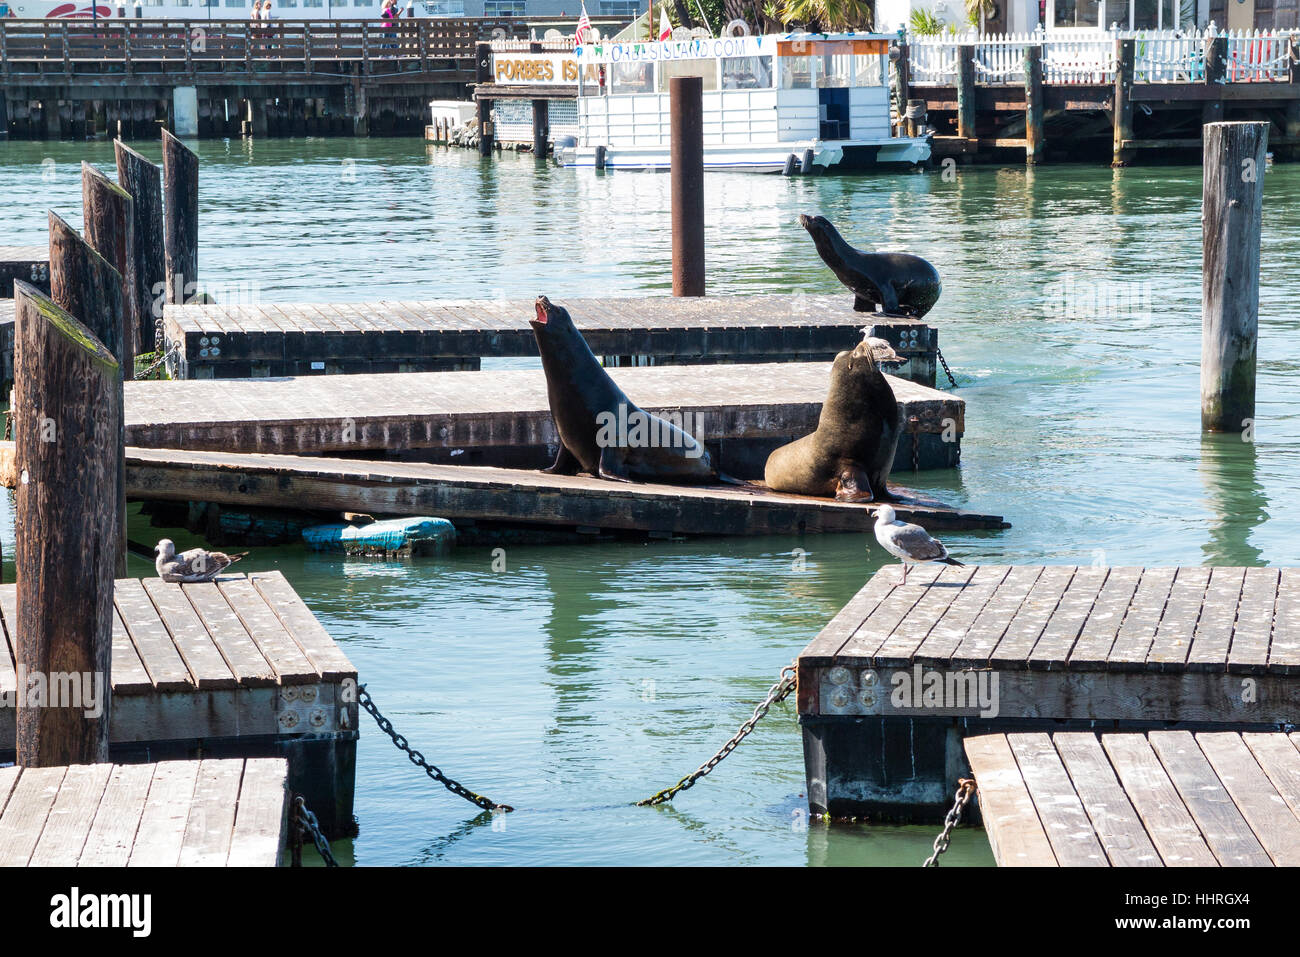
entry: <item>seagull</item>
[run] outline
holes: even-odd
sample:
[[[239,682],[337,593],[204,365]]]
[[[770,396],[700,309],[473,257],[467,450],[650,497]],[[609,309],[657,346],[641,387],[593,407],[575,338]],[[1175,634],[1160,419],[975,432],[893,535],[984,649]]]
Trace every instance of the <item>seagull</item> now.
[[[201,548],[196,548],[177,554],[173,540],[161,539],[155,549],[157,556],[155,565],[159,576],[165,582],[193,583],[210,581],[233,563],[246,556],[248,552],[231,555],[221,552],[210,552]]]
[[[877,540],[885,550],[902,561],[902,584],[906,582],[907,564],[918,563],[943,562],[950,565],[961,566],[965,564],[951,557],[943,544],[929,535],[922,527],[897,520],[895,510],[891,505],[882,505],[877,508],[875,534]]]

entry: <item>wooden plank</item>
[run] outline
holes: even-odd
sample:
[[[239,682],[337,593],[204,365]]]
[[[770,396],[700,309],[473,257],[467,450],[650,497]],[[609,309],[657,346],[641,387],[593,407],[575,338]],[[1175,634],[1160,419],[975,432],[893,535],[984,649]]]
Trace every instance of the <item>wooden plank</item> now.
[[[937,565],[939,573],[927,587],[921,597],[906,615],[883,640],[873,656],[877,665],[884,667],[903,667],[908,665],[917,649],[946,614],[955,599],[967,586],[975,571],[971,566],[960,567]]]
[[[275,866],[285,845],[289,795],[287,789],[287,762],[283,759],[250,759],[245,762],[239,795],[239,801],[227,862],[227,866]]]
[[[998,866],[1056,866],[1057,860],[1040,820],[1005,735],[990,734],[965,738],[964,748],[975,778],[981,813]]]
[[[1258,674],[1266,671],[1277,596],[1280,580],[1278,568],[1247,568],[1237,615],[1237,620],[1228,657],[1228,671],[1236,673]]]
[[[838,657],[848,659],[872,660],[880,646],[915,605],[929,594],[927,588],[941,573],[941,569],[946,566],[922,565],[912,569],[906,586],[900,583],[901,575],[897,568],[882,569],[876,573],[876,577],[884,577],[896,586],[871,614],[854,632],[845,643]]]
[[[1300,866],[1300,822],[1259,764],[1238,732],[1201,732],[1194,735],[1196,743],[1213,768],[1229,797],[1249,826],[1255,837],[1276,866]]]
[[[204,623],[198,616],[183,592],[180,584],[165,583],[160,579],[145,579],[143,585],[197,686],[204,689],[237,687],[239,682],[216,646]]]
[[[849,638],[898,585],[894,576],[875,573],[866,583],[800,653],[800,663],[815,666],[832,663]]]
[[[203,622],[209,634],[242,687],[268,686],[278,684],[275,671],[241,621],[214,583],[182,584],[182,591]]]
[[[111,678],[113,695],[134,695],[148,693],[154,691],[154,685],[139,656],[118,610],[114,607],[112,627]]]
[[[990,657],[1044,570],[1044,566],[1014,566],[981,611],[952,655],[952,666],[957,667],[982,667],[987,665]]]
[[[1060,866],[1107,866],[1108,859],[1099,842],[1090,819],[1058,754],[1049,735],[1042,733],[1014,733],[1006,735],[1006,740],[1014,756],[1040,822]]]
[[[997,590],[1013,569],[1009,566],[982,566],[977,566],[968,585],[954,598],[941,619],[930,632],[915,653],[914,660],[947,664],[954,651],[964,639]]]
[[[346,677],[356,678],[357,671],[342,650],[280,572],[273,572],[249,575],[249,580],[325,682],[337,682]]]
[[[1186,731],[1160,731],[1149,733],[1149,741],[1220,864],[1224,866],[1268,866],[1272,862],[1221,782],[1191,733]]]
[[[152,780],[128,866],[172,867],[178,864],[194,797],[200,762],[194,761],[159,762],[155,767]]]
[[[21,773],[21,768],[14,766],[0,768],[0,817],[4,813],[9,797]]]
[[[129,861],[138,828],[150,790],[155,768],[152,764],[113,766],[78,863],[81,867],[125,867]]]
[[[29,866],[75,866],[79,860],[113,768],[111,763],[69,766],[31,858]]]
[[[1139,667],[1144,667],[1147,653],[1155,636],[1177,569],[1170,567],[1151,567],[1143,569],[1136,591],[1110,651],[1107,666],[1113,670],[1132,670]]]
[[[1183,671],[1194,638],[1196,626],[1200,618],[1211,576],[1210,569],[1202,567],[1182,567],[1177,570],[1171,590],[1146,658],[1148,669],[1160,671]]]
[[[67,769],[63,767],[24,768],[11,791],[4,812],[0,817],[0,866],[27,866],[37,844]]]
[[[205,759],[200,762],[192,801],[186,825],[178,864],[183,867],[206,866],[225,866],[229,854],[238,805],[244,761],[240,759]]]
[[[1293,736],[1295,743],[1284,734],[1247,732],[1240,735],[1272,784],[1296,816],[1300,819],[1300,736]]]
[[[1133,806],[1118,779],[1096,735],[1090,732],[1057,732],[1052,737],[1053,744],[1061,759],[1111,866],[1161,866],[1162,861]]]
[[[1073,646],[1094,609],[1109,572],[1108,568],[1092,566],[1078,568],[1027,657],[1029,668],[1045,670],[1057,670],[1065,668]]]
[[[1072,579],[1078,570],[1076,566],[1046,566],[1010,622],[990,657],[990,663],[995,667],[1018,669],[1027,667],[1027,659],[1048,621],[1055,612]]]
[[[115,582],[114,599],[116,607],[145,668],[158,691],[188,690],[194,687],[193,679],[143,586],[139,579],[119,579]]]
[[[1103,734],[1101,743],[1127,795],[1141,819],[1147,833],[1167,866],[1217,866],[1218,862],[1146,736],[1139,733],[1119,734]]]
[[[1133,567],[1114,567],[1109,569],[1106,579],[1090,613],[1074,643],[1067,661],[1067,667],[1074,669],[1104,669],[1115,640],[1141,576],[1141,569]]]
[[[1228,653],[1235,627],[1237,611],[1244,582],[1245,568],[1212,568],[1201,617],[1196,623],[1186,664],[1187,670],[1223,672],[1227,667]]]
[[[1268,660],[1268,671],[1289,674],[1300,673],[1300,568],[1285,567],[1280,569],[1279,589],[1274,615],[1274,625]]]
[[[246,578],[218,578],[218,589],[242,622],[275,672],[281,684],[315,683],[321,679],[320,673],[299,647],[262,596]]]

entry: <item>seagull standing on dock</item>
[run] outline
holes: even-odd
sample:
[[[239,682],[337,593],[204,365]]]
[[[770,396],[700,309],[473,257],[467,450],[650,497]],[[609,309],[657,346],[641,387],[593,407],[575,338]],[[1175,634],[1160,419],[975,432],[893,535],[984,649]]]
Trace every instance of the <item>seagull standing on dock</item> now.
[[[157,556],[155,565],[159,577],[166,582],[194,583],[210,581],[232,564],[246,556],[248,552],[231,555],[221,552],[211,552],[201,548],[196,548],[177,554],[173,540],[161,539],[156,547]]]
[[[884,549],[892,555],[900,559],[902,566],[902,584],[906,582],[908,564],[939,562],[962,567],[962,562],[950,557],[946,547],[927,533],[922,527],[897,520],[894,507],[882,504],[876,510],[875,537]]]

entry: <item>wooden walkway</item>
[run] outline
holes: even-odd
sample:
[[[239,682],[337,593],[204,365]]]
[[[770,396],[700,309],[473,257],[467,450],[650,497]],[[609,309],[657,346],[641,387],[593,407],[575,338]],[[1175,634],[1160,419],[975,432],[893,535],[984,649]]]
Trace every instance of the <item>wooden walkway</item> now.
[[[410,302],[190,305],[166,306],[164,324],[167,347],[177,349],[176,378],[242,378],[251,376],[424,371],[477,368],[481,358],[537,356],[535,338],[528,321],[534,313],[532,300],[438,300]],[[772,295],[691,298],[655,297],[563,300],[596,355],[651,357],[657,362],[827,361],[858,341],[871,316],[853,311],[848,293],[832,296]]]
[[[870,506],[728,486],[686,486],[612,482],[587,476],[554,476],[531,470],[399,462],[127,448],[127,495],[133,500],[199,501],[244,507],[366,512],[377,515],[433,515],[451,520],[458,528],[483,523],[597,533],[603,531],[656,535],[711,536],[870,531],[873,520]],[[1007,528],[1000,517],[960,511],[933,501],[898,502],[898,515],[935,529]]]
[[[0,297],[12,299],[15,279],[26,281],[47,292],[49,288],[49,252],[47,246],[0,246]],[[12,303],[8,303],[8,309],[0,313],[0,320],[6,318],[12,322]]]
[[[999,866],[1300,866],[1300,734],[1166,731],[1152,731],[1146,734],[1073,732],[988,734],[965,739],[964,748],[975,778],[981,815]]]
[[[391,454],[423,449],[454,453],[457,464],[549,466],[558,443],[541,370],[413,373],[209,381],[143,381],[126,383],[126,443],[137,447],[302,455],[338,452]],[[771,448],[814,430],[828,388],[830,367],[827,363],[791,363],[780,366],[741,364],[707,370],[678,366],[615,368],[609,373],[632,399],[652,413],[681,412],[700,425],[695,435],[721,453],[719,465],[735,476],[761,475],[762,464]],[[915,416],[921,468],[954,467],[959,458],[966,402],[954,395],[890,376],[906,421]],[[757,473],[734,466],[729,443],[757,441]],[[896,460],[899,471],[912,469],[912,437],[904,434]],[[530,449],[530,461],[492,456],[495,451]]]
[[[198,745],[213,756],[288,755],[295,789],[309,794],[308,801],[322,821],[350,823],[353,784],[350,759],[358,740],[357,671],[280,572],[225,576],[212,584],[169,584],[157,579],[121,579],[116,582],[111,665],[110,749],[115,757],[143,755],[182,756]],[[16,584],[0,585],[0,619],[6,636],[0,640],[0,697],[16,692]],[[16,728],[16,709],[0,707],[0,746],[0,761],[12,760]],[[319,774],[328,765],[337,778],[327,780]],[[316,762],[309,775],[305,763],[310,758]]]
[[[216,759],[123,765],[103,764],[32,768],[0,767],[0,866],[119,867],[130,866],[245,867],[278,865],[287,839],[288,765],[282,758]]]

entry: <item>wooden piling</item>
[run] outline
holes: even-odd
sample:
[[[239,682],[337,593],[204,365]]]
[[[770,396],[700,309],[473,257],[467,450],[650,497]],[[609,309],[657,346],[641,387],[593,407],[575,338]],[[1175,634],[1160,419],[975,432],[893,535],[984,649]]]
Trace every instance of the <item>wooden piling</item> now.
[[[192,293],[197,287],[198,233],[198,156],[165,129],[162,133],[163,159],[162,169],[164,200],[164,245],[167,304],[185,303],[187,289]]]
[[[974,67],[975,47],[971,44],[960,44],[958,48],[958,64],[957,115],[958,127],[957,136],[970,139],[977,137],[976,131],[975,74]]]
[[[82,162],[82,192],[85,240],[118,271],[122,285],[122,302],[126,324],[114,334],[123,336],[124,349],[113,342],[105,342],[120,361],[126,378],[133,378],[133,363],[128,359],[136,353],[135,335],[139,325],[139,312],[133,199],[126,190],[113,183],[100,171],[89,163]],[[80,320],[99,332],[89,314],[70,310]]]
[[[674,296],[704,296],[705,287],[702,78],[689,76],[670,78],[670,160],[672,224],[672,267]]]
[[[532,103],[533,117],[533,151],[535,156],[543,159],[548,155],[549,141],[549,101],[542,99],[533,99]]]
[[[1212,90],[1211,98],[1206,99],[1202,105],[1202,125],[1220,121],[1224,115],[1222,98],[1227,69],[1227,38],[1221,34],[1208,39],[1206,44],[1205,67],[1203,83]]]
[[[1135,41],[1131,38],[1117,38],[1115,55],[1116,67],[1114,91],[1112,106],[1113,138],[1112,167],[1126,166],[1131,162],[1132,150],[1124,147],[1124,141],[1133,139],[1133,106],[1131,97],[1135,62]]]
[[[1254,416],[1255,400],[1262,192],[1268,129],[1267,122],[1226,122],[1207,125],[1203,130],[1203,316],[1201,370],[1201,413],[1204,432],[1242,432]]]
[[[131,358],[128,353],[129,320],[123,296],[123,285],[120,273],[86,241],[61,218],[50,211],[49,228],[51,300],[60,308],[79,320],[109,349],[124,371]],[[116,558],[115,577],[126,577],[126,531],[125,436],[124,431],[118,443],[118,468],[115,497],[117,504],[117,525],[120,530],[120,540]],[[119,381],[114,400],[117,420],[124,421],[123,383]]]
[[[15,513],[17,595],[16,664],[29,677],[40,675],[49,683],[56,673],[76,675],[78,688],[99,686],[98,715],[82,700],[80,707],[49,707],[21,696],[17,710],[17,763],[24,766],[51,766],[103,762],[108,756],[110,665],[114,579],[119,541],[116,501],[103,490],[112,486],[117,468],[122,426],[118,397],[122,373],[114,356],[85,326],[27,283],[15,286],[15,468],[19,477]]]
[[[900,40],[897,45],[897,56],[894,62],[894,73],[895,97],[898,107],[900,128],[907,124],[904,118],[910,95],[910,59],[909,44],[904,40]]]
[[[1026,164],[1037,165],[1042,161],[1044,148],[1044,116],[1042,82],[1042,45],[1030,45],[1025,48],[1023,63],[1025,76],[1026,112],[1025,122]]]
[[[479,139],[479,154],[482,158],[491,156],[493,151],[494,132],[491,118],[493,101],[486,99],[477,99],[477,120]],[[478,43],[476,47],[476,84],[492,83],[491,67],[492,59],[490,43]]]
[[[161,347],[160,326],[166,281],[164,250],[164,222],[161,172],[160,168],[117,139],[114,143],[119,184],[131,195],[133,206],[135,286],[138,311],[133,342],[133,353],[137,354]],[[131,378],[133,362],[126,362],[123,367],[126,378]]]

